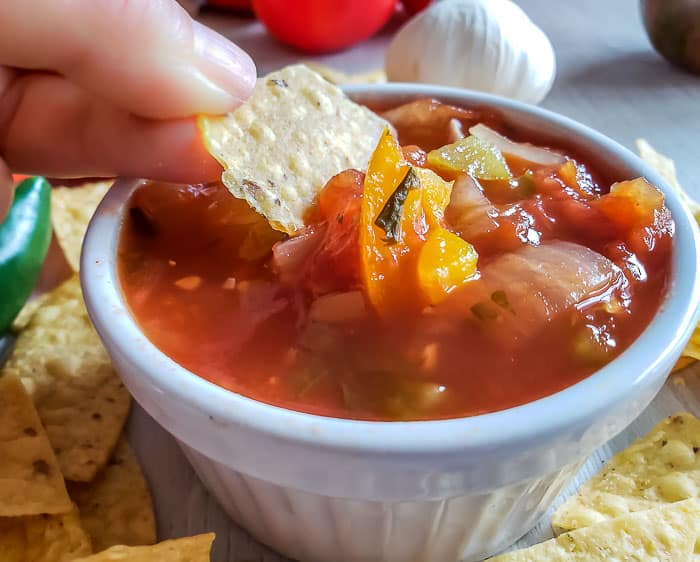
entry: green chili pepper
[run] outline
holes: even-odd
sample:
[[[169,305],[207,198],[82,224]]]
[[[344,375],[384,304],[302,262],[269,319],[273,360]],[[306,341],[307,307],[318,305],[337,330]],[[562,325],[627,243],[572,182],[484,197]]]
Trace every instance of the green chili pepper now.
[[[51,238],[50,203],[50,185],[42,178],[37,177],[24,180],[16,188],[12,206],[5,220],[0,223],[0,334],[8,330],[16,316],[30,295],[37,281],[41,267],[48,250]]]

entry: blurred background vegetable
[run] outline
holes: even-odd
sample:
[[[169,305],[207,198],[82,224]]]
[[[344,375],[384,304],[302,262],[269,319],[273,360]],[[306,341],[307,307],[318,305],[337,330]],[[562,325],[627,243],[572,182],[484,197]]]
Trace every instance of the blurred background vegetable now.
[[[36,283],[51,240],[50,199],[50,185],[42,178],[28,178],[18,185],[15,191],[13,204],[8,215],[0,225],[0,334],[6,332],[30,295]]]
[[[392,41],[386,54],[386,73],[390,81],[431,83],[472,89],[501,95],[531,103],[539,103],[549,91],[554,80],[556,67],[553,48],[548,38],[517,5],[509,0],[443,0],[434,3],[405,24]]]
[[[649,39],[656,50],[673,64],[700,75],[700,0],[641,0],[641,5],[643,20]]]
[[[373,35],[386,23],[395,11],[397,0],[297,0],[291,4],[288,0],[253,0],[253,7],[257,16],[275,38],[302,51],[318,53],[335,51],[352,45]]]
[[[434,0],[403,0],[402,3],[406,11],[410,16],[426,8]]]

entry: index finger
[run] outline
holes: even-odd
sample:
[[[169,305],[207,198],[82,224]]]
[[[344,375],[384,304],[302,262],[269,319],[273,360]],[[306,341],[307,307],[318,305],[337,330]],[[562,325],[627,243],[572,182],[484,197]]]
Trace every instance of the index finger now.
[[[58,72],[83,88],[137,115],[154,118],[172,118],[189,116],[199,113],[224,113],[233,109],[249,96],[255,83],[255,66],[248,55],[222,36],[195,21],[173,0],[3,0],[0,4],[0,19],[3,23],[3,31],[0,35],[0,65],[29,69]]]

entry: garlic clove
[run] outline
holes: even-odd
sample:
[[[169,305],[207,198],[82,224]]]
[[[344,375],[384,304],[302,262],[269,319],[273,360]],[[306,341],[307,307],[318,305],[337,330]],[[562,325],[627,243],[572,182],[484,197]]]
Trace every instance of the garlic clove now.
[[[554,50],[548,38],[517,5],[509,0],[441,0],[417,15],[401,28],[392,41],[386,55],[386,73],[390,81],[431,83],[465,88],[497,94],[530,103],[539,103],[550,90],[556,73]]]

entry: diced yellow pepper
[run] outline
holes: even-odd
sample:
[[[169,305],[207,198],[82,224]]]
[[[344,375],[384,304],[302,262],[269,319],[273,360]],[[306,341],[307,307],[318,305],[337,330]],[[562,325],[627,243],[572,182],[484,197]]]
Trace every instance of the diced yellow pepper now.
[[[392,287],[398,280],[400,249],[405,248],[406,220],[406,210],[416,206],[417,190],[405,201],[401,229],[398,243],[390,244],[385,241],[385,232],[374,223],[386,203],[408,171],[410,167],[403,159],[399,145],[387,129],[383,134],[370,160],[365,179],[361,210],[360,235],[360,245],[362,261],[363,279],[367,297],[375,309],[380,312],[392,307],[391,302],[394,298]]]
[[[578,188],[578,179],[577,177],[578,171],[573,161],[568,160],[559,168],[559,175],[566,185],[570,187],[574,187]]]
[[[403,160],[399,145],[387,130],[383,135],[370,161],[365,180],[361,214],[360,237],[363,280],[367,297],[376,311],[383,315],[416,308],[443,300],[451,291],[472,279],[476,270],[477,254],[472,246],[443,227],[442,222],[451,194],[452,182],[447,182],[430,169],[413,168]],[[393,210],[386,219],[394,228],[391,233],[377,225],[377,220],[400,185],[406,186],[406,179],[413,179],[410,189],[404,192],[405,199],[398,212],[390,205]],[[401,220],[397,229],[396,220]],[[408,176],[409,170],[415,177]]]
[[[431,170],[423,168],[414,168],[415,172],[420,180],[422,202],[422,206],[430,226],[440,226],[443,218],[445,210],[450,200],[452,190],[453,182],[447,182]]]
[[[474,279],[477,268],[478,255],[472,245],[443,227],[438,227],[431,230],[421,251],[418,266],[419,284],[431,304],[437,304],[442,301],[455,289]]]
[[[488,142],[473,136],[469,136],[429,152],[427,156],[427,163],[436,170],[449,174],[466,173],[478,179],[491,180],[511,180],[512,175],[502,154],[497,148]]]

